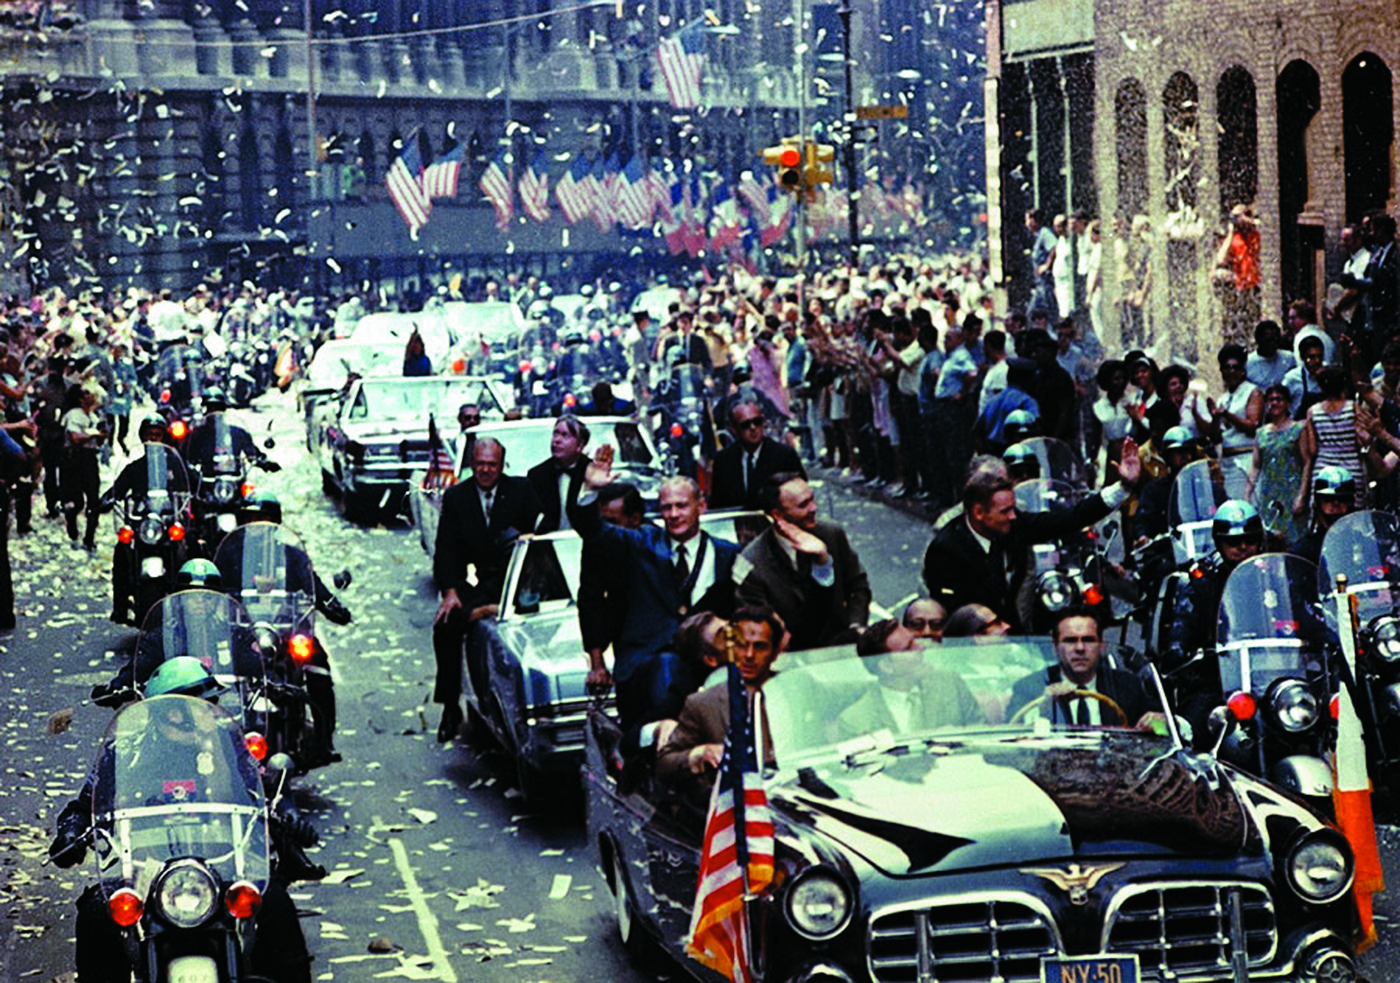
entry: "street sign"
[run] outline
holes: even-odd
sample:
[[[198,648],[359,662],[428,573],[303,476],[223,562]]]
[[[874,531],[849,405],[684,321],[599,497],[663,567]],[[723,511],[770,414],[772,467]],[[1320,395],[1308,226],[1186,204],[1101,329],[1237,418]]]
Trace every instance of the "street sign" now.
[[[858,119],[904,119],[908,117],[908,107],[904,105],[892,105],[878,106],[856,106],[856,115]]]

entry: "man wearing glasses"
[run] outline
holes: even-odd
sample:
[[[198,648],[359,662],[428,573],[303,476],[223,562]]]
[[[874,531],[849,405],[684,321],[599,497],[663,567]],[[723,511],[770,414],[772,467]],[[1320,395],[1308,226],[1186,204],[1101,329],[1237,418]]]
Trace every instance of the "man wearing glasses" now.
[[[770,476],[782,473],[793,473],[805,479],[806,475],[799,456],[793,448],[766,436],[763,408],[754,398],[746,398],[733,403],[730,412],[731,430],[736,440],[715,456],[708,504],[711,509],[755,509],[759,507],[759,493]]]

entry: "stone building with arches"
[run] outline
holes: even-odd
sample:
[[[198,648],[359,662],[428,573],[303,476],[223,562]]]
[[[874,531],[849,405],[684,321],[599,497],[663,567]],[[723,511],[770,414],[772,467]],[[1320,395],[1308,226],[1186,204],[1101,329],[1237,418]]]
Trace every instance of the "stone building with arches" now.
[[[1280,319],[1291,299],[1322,301],[1345,260],[1339,243],[1343,226],[1396,204],[1393,73],[1400,64],[1400,3],[1313,0],[1203,4],[1186,0],[1003,0],[989,4],[988,41],[989,199],[996,188],[997,254],[1010,303],[1028,294],[1028,239],[1020,220],[1029,207],[1053,213],[1083,208],[1100,219],[1104,232],[1105,311],[1109,341],[1146,342],[1162,360],[1176,358],[1214,373],[1214,353],[1223,341],[1220,289],[1214,272],[1216,249],[1233,205],[1252,204],[1261,232],[1261,315]],[[1141,337],[1125,305],[1145,282]],[[993,130],[1001,134],[995,153],[990,143]]]

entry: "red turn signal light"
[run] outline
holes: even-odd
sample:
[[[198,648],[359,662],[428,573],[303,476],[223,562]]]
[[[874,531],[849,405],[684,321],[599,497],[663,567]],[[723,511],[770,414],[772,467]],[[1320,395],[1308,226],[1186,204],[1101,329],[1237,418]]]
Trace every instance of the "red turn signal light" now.
[[[172,437],[177,440],[184,439],[188,432],[188,426],[183,420],[176,420],[169,426],[169,432]]]
[[[1085,590],[1084,597],[1084,604],[1091,606],[1096,606],[1104,601],[1104,594],[1097,585],[1091,585]]]
[[[565,406],[571,408],[575,406],[577,401],[576,397],[571,392],[564,397],[563,402]]]
[[[114,892],[109,899],[108,904],[109,915],[118,926],[125,928],[135,925],[142,917],[144,908],[142,899],[132,888],[124,887]]]
[[[1191,570],[1191,576],[1195,579],[1202,579],[1204,576],[1204,570],[1198,567]]]
[[[464,374],[466,369],[466,363],[464,359],[459,357],[453,360],[451,364],[451,369],[454,374]]]
[[[135,537],[135,533],[134,529],[128,526],[123,526],[118,529],[117,536],[119,543],[124,545],[132,543]]]
[[[1257,709],[1254,697],[1247,692],[1237,691],[1230,696],[1227,701],[1227,707],[1237,720],[1247,720],[1254,717]]]
[[[174,542],[182,541],[185,538],[186,530],[182,524],[176,522],[171,525],[168,530],[169,539]]]
[[[246,499],[252,495],[256,489],[256,485],[250,482],[243,482],[240,489],[241,496]]]
[[[1338,694],[1334,694],[1329,701],[1329,712],[1332,719],[1337,721],[1340,711],[1340,702]]]
[[[290,654],[293,660],[299,664],[309,662],[313,656],[315,647],[314,639],[308,635],[296,634],[291,637],[288,644]]]
[[[256,914],[261,902],[261,894],[256,886],[246,881],[241,881],[231,885],[226,893],[225,900],[226,907],[232,916],[238,919],[247,919]]]
[[[244,737],[245,746],[255,760],[261,761],[266,758],[268,751],[268,743],[264,736],[256,732],[247,732]]]
[[[171,399],[171,391],[168,389],[163,389],[160,393],[159,400],[162,404],[169,403]]]
[[[520,363],[519,371],[522,375],[526,375],[530,373],[531,369],[531,363],[527,361]]]
[[[680,438],[684,432],[683,427],[678,423],[673,423],[670,429],[670,435],[674,438]]]

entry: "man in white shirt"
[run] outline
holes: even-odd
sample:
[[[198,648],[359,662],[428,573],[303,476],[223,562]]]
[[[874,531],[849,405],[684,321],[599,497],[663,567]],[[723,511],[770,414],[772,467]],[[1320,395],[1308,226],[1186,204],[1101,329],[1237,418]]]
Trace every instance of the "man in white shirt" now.
[[[1254,333],[1256,351],[1248,355],[1246,362],[1246,379],[1261,390],[1282,382],[1286,374],[1296,363],[1293,354],[1281,349],[1282,334],[1279,325],[1271,320],[1261,320],[1256,327]]]
[[[184,338],[188,331],[188,320],[184,308],[174,301],[171,290],[167,288],[161,291],[160,298],[151,305],[148,315],[148,322],[152,330],[157,345],[168,345]]]
[[[1371,256],[1371,250],[1367,247],[1362,230],[1356,225],[1350,224],[1343,227],[1341,235],[1341,244],[1348,257],[1343,266],[1342,274],[1358,279],[1364,278]],[[1339,317],[1349,325],[1353,323],[1361,297],[1361,292],[1355,287],[1345,288],[1333,307],[1325,312],[1328,316]]]

